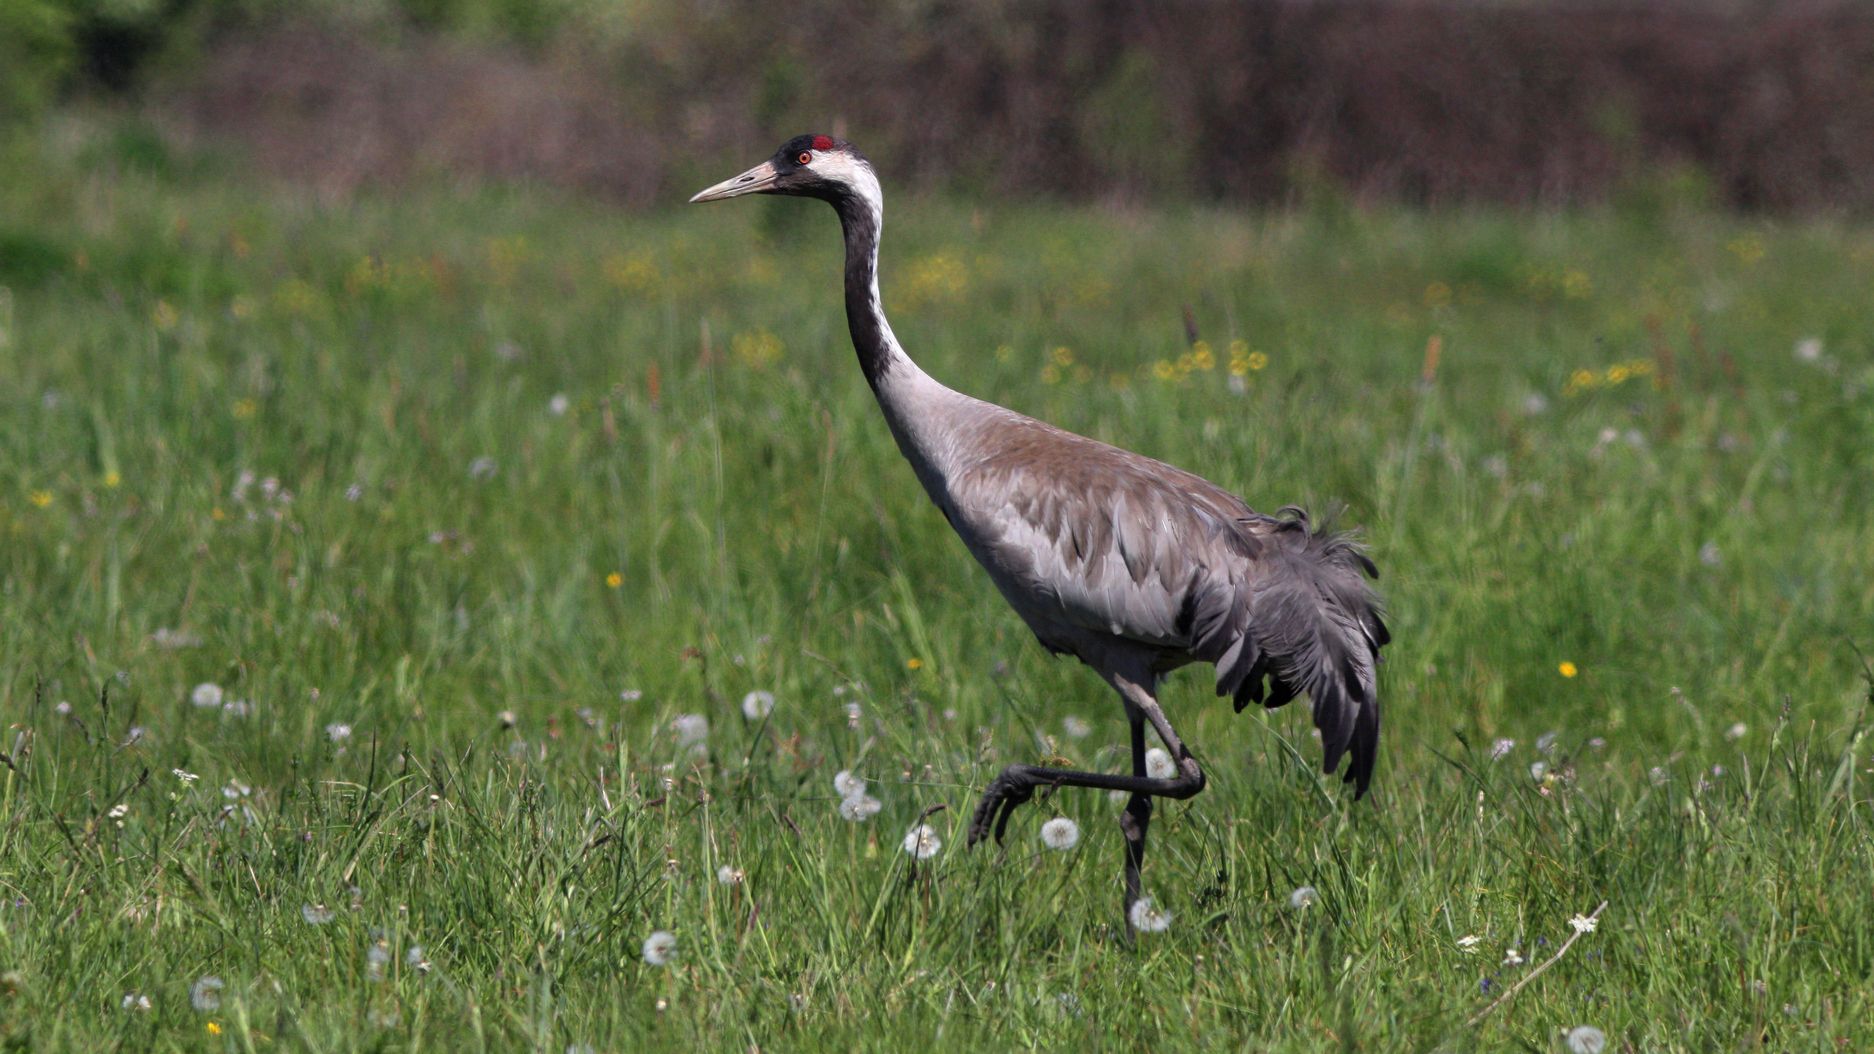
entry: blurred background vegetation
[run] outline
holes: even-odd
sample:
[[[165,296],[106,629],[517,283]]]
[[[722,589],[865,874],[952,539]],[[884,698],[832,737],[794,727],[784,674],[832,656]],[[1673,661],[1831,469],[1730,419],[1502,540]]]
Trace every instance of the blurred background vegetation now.
[[[0,3],[0,114],[17,130],[64,102],[128,104],[159,141],[200,144],[334,193],[437,174],[456,180],[536,180],[648,205],[800,129],[850,130],[900,184],[978,194],[1259,202],[1317,198],[1435,204],[1464,201],[1726,205],[1752,210],[1865,209],[1874,199],[1874,7],[1863,3],[1463,3],[1393,0],[1138,4],[1068,0],[800,0],[784,5],[606,0],[5,0]]]

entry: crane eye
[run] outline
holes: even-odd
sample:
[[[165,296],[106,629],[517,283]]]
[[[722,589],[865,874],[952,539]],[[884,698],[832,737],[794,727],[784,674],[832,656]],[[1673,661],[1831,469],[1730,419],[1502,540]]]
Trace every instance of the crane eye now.
[[[809,165],[813,159],[812,153],[803,150],[796,158],[797,163],[804,166]]]

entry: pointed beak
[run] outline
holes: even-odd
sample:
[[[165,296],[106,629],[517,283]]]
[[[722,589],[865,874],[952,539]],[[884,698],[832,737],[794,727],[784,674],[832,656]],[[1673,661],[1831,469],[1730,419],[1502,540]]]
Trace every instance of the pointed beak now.
[[[690,199],[691,204],[726,199],[752,193],[762,192],[772,186],[779,175],[771,161],[765,161],[742,174],[703,190]]]

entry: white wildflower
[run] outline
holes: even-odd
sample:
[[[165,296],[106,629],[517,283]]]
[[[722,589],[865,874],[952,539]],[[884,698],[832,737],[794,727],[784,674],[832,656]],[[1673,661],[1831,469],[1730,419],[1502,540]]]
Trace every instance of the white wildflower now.
[[[1319,898],[1318,892],[1315,887],[1304,885],[1292,891],[1288,899],[1288,905],[1292,910],[1301,911],[1318,902]]]
[[[192,773],[180,768],[172,769],[172,775],[185,785],[192,784],[200,778],[198,774]]]
[[[1065,734],[1071,739],[1084,739],[1092,733],[1093,729],[1091,723],[1080,717],[1071,715],[1064,718],[1062,723]]]
[[[1651,783],[1656,786],[1660,786],[1666,784],[1670,779],[1670,774],[1667,769],[1662,766],[1655,766],[1649,770],[1649,778]]]
[[[622,702],[632,703],[640,701],[644,698],[644,693],[641,689],[629,688],[620,691],[619,697]]]
[[[345,741],[350,739],[353,733],[352,725],[336,722],[325,725],[325,733],[330,741],[336,743]]]
[[[192,1006],[198,1011],[209,1012],[219,1009],[221,1004],[220,992],[225,987],[221,977],[210,975],[199,978],[192,986],[190,997]]]
[[[123,996],[120,1006],[125,1011],[146,1012],[152,1009],[152,1002],[148,995],[137,992],[128,992]]]
[[[902,844],[903,850],[918,860],[924,860],[932,858],[941,850],[942,842],[935,830],[929,824],[919,824],[908,831]]]
[[[842,799],[838,809],[841,818],[854,823],[864,822],[881,811],[882,803],[877,799],[864,793]]]
[[[1159,906],[1149,898],[1141,898],[1132,904],[1128,913],[1128,918],[1134,929],[1142,932],[1153,933],[1163,932],[1168,929],[1172,919],[1172,913]]]
[[[1492,744],[1490,752],[1490,760],[1495,761],[1500,760],[1510,754],[1516,746],[1515,740],[1508,738],[1497,738]]]
[[[1577,933],[1589,933],[1595,930],[1597,923],[1597,918],[1578,914],[1569,920],[1570,925]]]
[[[219,685],[212,682],[204,682],[195,686],[191,692],[190,699],[192,705],[201,709],[219,708],[223,701],[223,690]]]
[[[1473,953],[1475,949],[1481,942],[1482,938],[1476,935],[1467,935],[1457,939],[1456,943],[1459,949],[1467,954]]]
[[[305,922],[312,925],[323,925],[330,922],[336,917],[336,913],[323,903],[307,903],[302,905],[300,912]]]
[[[1585,1025],[1569,1029],[1564,1036],[1565,1042],[1571,1054],[1601,1054],[1606,1045],[1606,1036],[1600,1029]]]
[[[647,937],[642,946],[641,957],[646,964],[660,967],[669,963],[675,957],[677,946],[677,937],[668,931],[658,930]]]
[[[841,770],[834,775],[833,784],[836,791],[842,798],[850,798],[863,795],[867,789],[867,782],[862,778],[855,775],[849,770]]]
[[[555,416],[562,416],[567,413],[571,405],[570,398],[564,393],[556,393],[548,400],[548,411]]]
[[[755,690],[747,693],[742,700],[741,709],[747,719],[757,721],[765,718],[771,714],[775,705],[775,698],[772,693],[764,690]]]
[[[1733,741],[1741,739],[1747,734],[1748,730],[1747,725],[1742,722],[1736,722],[1729,727],[1725,734],[1726,738]]]
[[[1167,751],[1161,748],[1154,747],[1146,752],[1146,769],[1149,776],[1156,779],[1171,779],[1176,777],[1178,773],[1178,768]]]
[[[69,701],[61,700],[54,706],[54,712],[60,716],[68,716],[73,712],[73,708]]]
[[[741,885],[745,880],[745,874],[742,869],[725,864],[718,869],[717,876],[720,885],[733,886]]]
[[[353,482],[348,486],[344,492],[344,498],[349,502],[357,502],[361,500],[364,495],[364,489],[361,483]]]
[[[126,816],[129,810],[129,805],[125,802],[119,802],[108,811],[107,817],[114,820],[121,820]]]
[[[1517,948],[1512,947],[1506,950],[1502,964],[1505,966],[1518,966],[1524,963],[1524,958]]]
[[[1080,839],[1080,831],[1078,825],[1070,818],[1061,816],[1051,819],[1042,825],[1040,833],[1041,839],[1048,848],[1063,852],[1073,849]]]

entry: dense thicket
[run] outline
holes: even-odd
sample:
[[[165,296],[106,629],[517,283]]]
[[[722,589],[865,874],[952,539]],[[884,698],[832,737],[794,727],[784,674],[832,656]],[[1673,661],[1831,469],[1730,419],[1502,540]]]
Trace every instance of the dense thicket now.
[[[347,185],[427,168],[541,178],[648,199],[695,175],[668,171],[668,156],[741,155],[788,132],[841,123],[902,180],[981,191],[1270,200],[1319,184],[1397,201],[1582,201],[1673,186],[1751,210],[1869,205],[1874,194],[1874,8],[1848,1],[1775,4],[1483,4],[1404,0],[1279,0],[1252,4],[954,0],[799,0],[785,5],[489,0],[326,0],[311,7],[274,0],[176,0],[138,4],[82,0],[10,0],[13,50],[38,60],[0,81],[17,105],[48,97],[48,85],[162,88],[161,99],[195,127],[247,142],[276,168]]]

